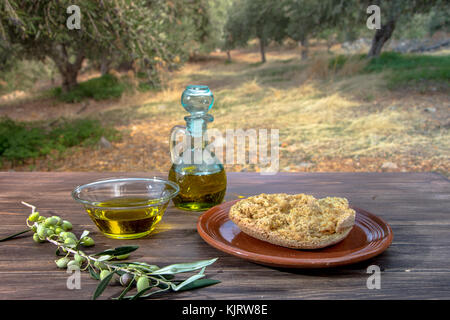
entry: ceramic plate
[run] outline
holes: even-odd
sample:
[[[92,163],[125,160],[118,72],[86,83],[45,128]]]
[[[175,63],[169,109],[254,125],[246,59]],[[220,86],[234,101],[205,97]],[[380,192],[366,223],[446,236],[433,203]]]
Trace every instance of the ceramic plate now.
[[[261,264],[278,267],[293,268],[321,268],[345,265],[362,261],[382,253],[392,242],[393,234],[389,225],[380,218],[364,210],[353,207],[356,212],[355,226],[346,238],[337,244],[322,249],[310,250],[297,250],[274,245],[249,236],[242,232],[228,217],[228,213],[231,206],[239,200],[224,203],[210,209],[200,216],[197,227],[200,236],[210,245],[226,253]]]

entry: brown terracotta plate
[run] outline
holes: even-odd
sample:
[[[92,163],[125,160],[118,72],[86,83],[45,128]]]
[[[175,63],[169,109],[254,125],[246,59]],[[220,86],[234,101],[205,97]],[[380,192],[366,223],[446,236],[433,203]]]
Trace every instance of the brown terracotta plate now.
[[[201,237],[210,245],[226,253],[261,264],[278,267],[295,268],[321,268],[345,265],[362,261],[382,253],[392,242],[393,234],[389,225],[380,218],[366,211],[352,207],[356,212],[355,226],[347,237],[337,244],[326,248],[314,250],[297,250],[274,245],[254,238],[242,232],[228,217],[228,213],[231,206],[239,200],[224,203],[210,209],[200,216],[197,225],[197,229]]]

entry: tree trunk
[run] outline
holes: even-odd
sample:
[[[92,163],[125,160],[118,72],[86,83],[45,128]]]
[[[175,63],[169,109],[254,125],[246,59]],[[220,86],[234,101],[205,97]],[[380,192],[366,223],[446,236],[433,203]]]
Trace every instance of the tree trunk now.
[[[108,74],[111,69],[111,60],[107,59],[101,61],[100,69],[102,76]]]
[[[51,57],[55,63],[62,77],[62,91],[65,92],[71,91],[77,84],[77,76],[79,71],[81,70],[82,64],[85,58],[83,51],[79,51],[76,55],[75,62],[71,63],[69,60],[70,57],[66,49],[65,45],[58,44],[54,46],[53,53]]]
[[[331,53],[331,49],[334,44],[335,43],[334,38],[328,38],[326,43],[327,47],[327,52],[330,53]]]
[[[227,57],[227,62],[231,62],[231,55],[230,50],[228,50],[226,51]]]
[[[381,29],[377,29],[375,34],[372,40],[372,44],[368,54],[368,57],[377,57],[379,56],[384,45],[390,38],[395,28],[396,22],[395,20],[391,20],[386,24],[381,26]]]
[[[309,48],[309,43],[307,38],[304,38],[300,40],[301,48],[301,56],[302,60],[306,60],[308,58]]]
[[[123,60],[125,61],[121,61],[117,68],[117,70],[122,71],[129,71],[131,70],[135,71],[134,62],[134,60]]]
[[[331,48],[333,44],[331,43],[327,43],[327,53],[331,53]]]
[[[61,72],[62,78],[63,78],[62,87],[62,91],[65,93],[70,91],[75,88],[77,84],[77,80],[78,70],[74,70],[71,68],[67,68],[65,72]]]
[[[261,58],[261,62],[264,63],[266,62],[265,49],[265,41],[261,38],[259,38],[260,48]]]

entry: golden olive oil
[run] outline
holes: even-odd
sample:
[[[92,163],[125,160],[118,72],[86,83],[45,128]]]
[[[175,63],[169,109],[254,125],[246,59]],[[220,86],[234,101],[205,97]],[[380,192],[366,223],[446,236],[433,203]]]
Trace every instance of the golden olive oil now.
[[[196,211],[204,211],[222,202],[225,196],[227,183],[226,174],[223,168],[216,172],[211,173],[195,172],[191,172],[188,167],[178,171],[173,166],[170,170],[168,179],[178,184],[180,188],[180,191],[178,195],[172,199],[175,206],[183,210]]]
[[[109,237],[119,239],[133,239],[142,237],[152,232],[157,224],[161,219],[164,212],[168,204],[151,206],[151,204],[156,204],[155,200],[144,198],[118,197],[100,203],[95,207],[86,207],[86,211],[102,233]]]

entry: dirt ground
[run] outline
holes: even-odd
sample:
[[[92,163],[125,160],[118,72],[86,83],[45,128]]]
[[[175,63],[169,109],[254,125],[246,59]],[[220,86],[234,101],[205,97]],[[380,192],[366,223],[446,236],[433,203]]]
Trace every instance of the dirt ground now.
[[[107,125],[111,125],[121,132],[122,138],[108,145],[73,148],[61,155],[57,154],[23,163],[4,163],[2,170],[29,171],[104,171],[119,172],[168,171],[170,167],[169,140],[170,129],[175,125],[184,123],[185,112],[178,101],[185,85],[197,83],[208,84],[215,94],[215,105],[212,110],[215,120],[211,125],[222,130],[229,128],[280,128],[280,171],[308,171],[315,172],[338,171],[396,171],[400,172],[419,171],[436,171],[448,176],[450,169],[449,129],[450,125],[450,104],[447,92],[432,89],[424,91],[407,88],[392,91],[382,88],[382,75],[358,76],[356,71],[347,70],[345,75],[329,75],[322,67],[320,58],[313,58],[307,63],[299,60],[297,50],[274,50],[267,53],[268,63],[259,66],[257,52],[248,51],[232,52],[233,63],[225,64],[225,53],[216,53],[204,61],[188,63],[180,70],[164,76],[164,89],[158,92],[128,93],[118,100],[98,101],[92,100],[74,104],[62,103],[47,97],[39,97],[36,92],[11,94],[0,98],[0,116],[8,116],[15,120],[52,122],[56,118],[92,117],[97,118]],[[227,171],[260,171],[258,165],[226,165]],[[83,77],[96,76],[92,74]]]

